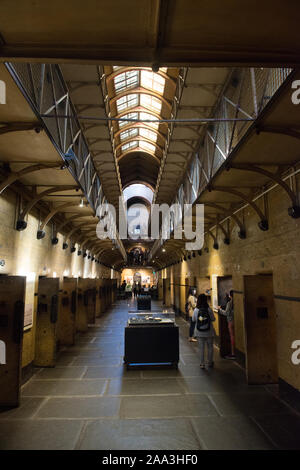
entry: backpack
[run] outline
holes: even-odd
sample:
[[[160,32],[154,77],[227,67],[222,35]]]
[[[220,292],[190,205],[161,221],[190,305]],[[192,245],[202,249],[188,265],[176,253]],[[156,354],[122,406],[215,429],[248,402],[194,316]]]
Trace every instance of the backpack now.
[[[196,325],[198,331],[202,332],[210,330],[210,327],[211,319],[207,308],[203,307],[198,310],[197,322]]]

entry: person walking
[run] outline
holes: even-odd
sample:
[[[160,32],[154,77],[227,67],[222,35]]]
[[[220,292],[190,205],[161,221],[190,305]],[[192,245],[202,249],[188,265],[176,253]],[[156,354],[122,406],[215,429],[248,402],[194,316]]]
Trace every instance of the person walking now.
[[[222,309],[221,306],[218,306],[218,310],[220,314],[226,316],[229,334],[230,336],[231,350],[231,354],[224,357],[227,359],[235,360],[236,359],[235,354],[235,344],[234,323],[234,316],[233,295],[233,290],[230,290],[229,297],[225,309]]]
[[[193,313],[196,306],[197,300],[196,295],[196,291],[194,288],[190,288],[189,291],[187,302],[187,308],[190,322],[189,335],[189,341],[193,342],[197,342],[197,338],[194,338],[195,323],[193,320]]]
[[[213,311],[209,306],[207,301],[207,297],[204,293],[198,296],[196,308],[194,309],[193,316],[193,320],[196,324],[195,331],[195,335],[198,341],[200,353],[200,368],[205,369],[205,345],[207,346],[208,362],[208,367],[214,367],[213,354],[213,342],[215,334],[213,323],[215,321],[215,317]]]

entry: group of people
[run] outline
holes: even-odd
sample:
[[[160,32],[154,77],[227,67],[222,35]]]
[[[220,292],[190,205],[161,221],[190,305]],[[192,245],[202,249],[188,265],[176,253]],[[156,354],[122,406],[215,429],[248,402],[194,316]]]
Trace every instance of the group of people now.
[[[148,254],[148,250],[143,251],[138,249],[134,249],[128,253],[128,259],[129,265],[142,265],[146,262]]]
[[[216,319],[213,310],[209,307],[206,294],[200,294],[197,298],[196,293],[196,289],[190,287],[187,303],[187,309],[190,321],[189,336],[189,341],[194,342],[198,342],[200,351],[200,366],[203,370],[205,367],[205,344],[207,348],[208,367],[214,367],[213,354],[213,344],[215,333],[213,323]],[[226,306],[224,310],[218,305],[218,312],[223,315],[226,316],[231,346],[231,353],[225,358],[235,360],[234,322],[233,291],[231,290],[226,297]]]
[[[140,282],[128,283],[124,280],[120,288],[121,292],[125,293],[127,299],[128,298],[129,298],[133,296],[136,297],[143,294],[145,295],[148,294],[152,296],[150,297],[155,297],[157,290],[156,286],[152,285],[150,288],[147,284],[141,285],[141,283]]]

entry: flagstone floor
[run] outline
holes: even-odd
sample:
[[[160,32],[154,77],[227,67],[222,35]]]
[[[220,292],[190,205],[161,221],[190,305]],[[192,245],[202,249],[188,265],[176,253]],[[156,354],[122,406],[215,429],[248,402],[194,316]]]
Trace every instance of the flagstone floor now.
[[[250,386],[246,384],[244,370],[235,363],[220,358],[215,348],[215,369],[200,370],[197,343],[188,343],[188,325],[181,317],[176,320],[180,328],[180,357],[179,370],[167,369],[127,370],[123,365],[124,343],[124,329],[128,316],[128,308],[133,306],[132,301],[117,301],[107,313],[97,320],[96,325],[90,326],[87,333],[78,335],[75,346],[67,348],[60,353],[56,368],[38,370],[22,388],[22,400],[19,408],[0,413],[0,449],[90,449],[105,450],[124,449],[161,450],[234,449],[300,449],[300,417],[276,397],[276,387]]]

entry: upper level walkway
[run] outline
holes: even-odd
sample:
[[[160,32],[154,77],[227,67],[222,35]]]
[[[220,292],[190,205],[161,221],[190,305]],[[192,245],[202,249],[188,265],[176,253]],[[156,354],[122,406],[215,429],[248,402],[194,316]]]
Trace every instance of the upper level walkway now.
[[[244,372],[237,364],[221,359],[215,349],[215,369],[199,369],[198,344],[188,342],[188,324],[181,318],[176,318],[180,329],[180,358],[179,369],[159,369],[127,370],[123,365],[124,343],[124,327],[127,321],[129,307],[133,307],[132,301],[118,301],[111,310],[97,320],[96,325],[90,327],[88,332],[77,337],[76,345],[62,350],[56,368],[37,369],[36,374],[22,387],[22,402],[20,408],[0,413],[0,449],[116,449],[169,450],[224,449],[300,449],[300,417],[276,397],[276,387],[247,386]]]

